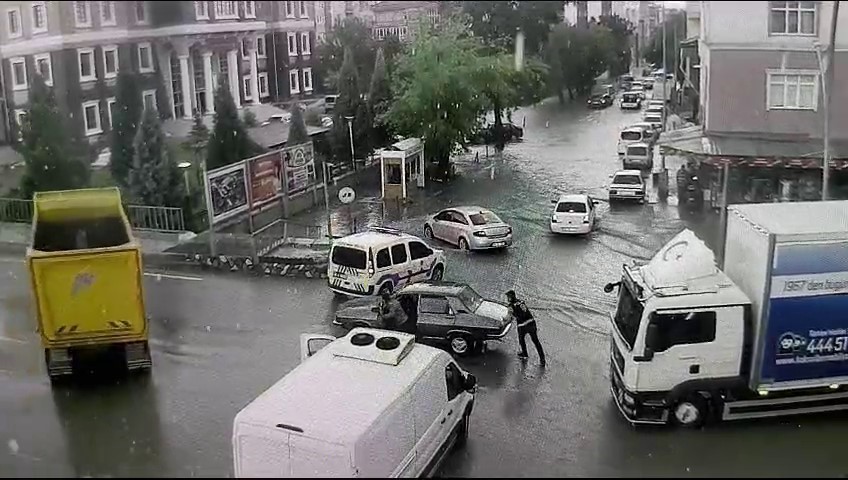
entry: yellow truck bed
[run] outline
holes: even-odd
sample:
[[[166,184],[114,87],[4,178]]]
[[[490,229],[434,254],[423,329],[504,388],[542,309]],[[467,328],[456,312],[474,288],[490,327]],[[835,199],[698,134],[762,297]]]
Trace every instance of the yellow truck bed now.
[[[55,192],[40,192],[35,194],[32,243],[26,255],[36,307],[40,335],[46,351],[49,372],[70,373],[75,348],[120,345],[126,350],[127,363],[149,366],[148,329],[144,306],[140,244],[135,240],[123,209],[119,191],[115,188]],[[139,355],[147,359],[130,359]]]

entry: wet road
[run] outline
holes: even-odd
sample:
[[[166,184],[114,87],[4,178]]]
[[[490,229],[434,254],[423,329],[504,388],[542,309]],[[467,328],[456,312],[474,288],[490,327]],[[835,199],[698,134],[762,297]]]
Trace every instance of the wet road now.
[[[436,187],[432,199],[399,211],[388,208],[385,213],[391,224],[420,234],[424,214],[449,205],[474,203],[492,208],[513,225],[517,244],[505,253],[468,254],[448,248],[447,278],[472,283],[483,295],[496,298],[513,287],[535,311],[550,364],[541,371],[531,346],[529,362],[517,361],[515,335],[492,345],[488,353],[462,362],[478,376],[480,387],[467,448],[451,457],[442,473],[449,476],[838,476],[846,473],[841,436],[848,425],[848,416],[823,417],[731,424],[697,432],[662,429],[634,429],[623,422],[609,399],[607,314],[614,300],[601,291],[605,282],[617,279],[621,263],[646,258],[684,226],[674,202],[612,207],[602,202],[598,230],[583,239],[551,237],[546,224],[551,199],[558,193],[582,191],[603,197],[608,175],[616,169],[615,138],[618,129],[639,116],[616,108],[587,112],[580,104],[562,108],[552,102],[514,116],[519,123],[526,113],[525,142],[509,146],[503,156],[461,161],[462,178],[447,186]],[[232,476],[231,419],[240,408],[299,362],[299,333],[333,331],[330,321],[336,302],[321,281],[166,272],[176,276],[146,275],[145,292],[150,313],[154,368],[150,377],[52,388],[43,370],[41,349],[34,334],[23,262],[0,259],[0,440],[0,474],[12,476]],[[698,231],[709,231],[713,222],[691,222]]]

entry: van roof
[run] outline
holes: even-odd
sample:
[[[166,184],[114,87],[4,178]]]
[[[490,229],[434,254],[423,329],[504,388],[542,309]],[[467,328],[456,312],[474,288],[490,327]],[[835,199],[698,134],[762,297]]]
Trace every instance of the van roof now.
[[[399,231],[395,233],[389,233],[386,231],[369,231],[352,234],[336,240],[333,245],[349,246],[358,248],[369,247],[379,247],[395,243],[399,240],[418,240],[418,237]]]
[[[641,171],[637,170],[621,170],[616,172],[615,172],[614,176],[623,175],[636,175],[640,177],[641,179]]]
[[[845,226],[848,222],[848,201],[789,202],[760,204],[742,204],[729,206],[729,211],[739,215],[770,233],[781,235],[793,235],[831,233],[845,233]]]
[[[349,357],[351,333],[326,346],[267,389],[237,414],[235,424],[249,424],[269,428],[284,424],[302,429],[301,435],[343,445],[353,445],[409,387],[443,352],[435,348],[414,343],[398,365]],[[380,332],[384,335],[390,332],[371,329],[353,329],[357,332]],[[354,348],[377,348],[372,346]],[[391,332],[399,337],[403,335]]]

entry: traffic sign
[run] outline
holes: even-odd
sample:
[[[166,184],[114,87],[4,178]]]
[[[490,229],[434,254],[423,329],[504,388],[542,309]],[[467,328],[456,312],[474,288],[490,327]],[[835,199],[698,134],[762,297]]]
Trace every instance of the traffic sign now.
[[[339,200],[344,204],[348,204],[352,203],[355,199],[356,195],[354,189],[350,187],[344,187],[338,191],[338,196]]]

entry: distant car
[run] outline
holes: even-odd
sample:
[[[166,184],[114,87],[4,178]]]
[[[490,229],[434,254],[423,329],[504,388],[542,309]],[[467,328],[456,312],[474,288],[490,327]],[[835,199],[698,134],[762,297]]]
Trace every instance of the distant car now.
[[[447,342],[451,352],[459,356],[479,351],[487,341],[501,339],[509,332],[513,319],[511,312],[506,305],[482,298],[473,288],[465,284],[452,282],[428,281],[405,286],[392,296],[398,300],[408,317],[408,321],[396,329],[412,333],[421,339]],[[367,297],[344,302],[337,311],[333,323],[347,329],[362,327],[386,328],[378,313],[379,298]]]
[[[325,113],[329,113],[334,111],[335,105],[339,95],[334,94],[332,95],[326,95],[324,99],[325,105]]]
[[[632,143],[625,145],[624,149],[625,151],[622,157],[622,165],[624,169],[635,169],[650,170],[653,166],[653,144],[642,142],[640,143]]]
[[[643,115],[643,121],[647,123],[651,123],[657,131],[663,131],[663,120],[661,112],[645,112]]]
[[[666,103],[664,100],[659,100],[653,99],[648,102],[648,109],[650,109],[650,107],[655,106],[664,107]]]
[[[587,104],[589,108],[606,108],[612,104],[612,97],[607,94],[597,94],[592,96],[587,100]]]
[[[620,109],[635,109],[637,110],[641,108],[642,102],[641,96],[638,92],[632,91],[628,91],[623,94],[620,100]]]
[[[631,86],[630,91],[639,94],[641,99],[644,100],[645,98],[644,84],[640,81],[634,81]]]
[[[502,249],[511,246],[513,241],[511,226],[504,222],[492,211],[476,206],[465,206],[445,209],[433,216],[424,225],[424,236],[429,239],[438,239],[456,245],[462,250]]]
[[[640,202],[644,202],[646,195],[646,186],[639,170],[622,170],[615,173],[608,188],[609,199],[611,202],[617,200],[635,200]]]
[[[647,77],[642,80],[643,81],[644,89],[647,90],[652,90],[654,85],[654,79],[649,77]]]
[[[638,122],[631,125],[631,127],[636,127],[641,128],[647,132],[651,136],[646,136],[644,140],[647,143],[652,143],[656,142],[659,138],[660,130],[656,128],[654,124],[647,122]]]
[[[558,234],[587,234],[591,232],[594,227],[596,220],[596,212],[595,205],[598,203],[592,199],[588,195],[582,194],[574,194],[570,195],[562,195],[557,199],[552,202],[555,206],[550,219],[550,232]]]

